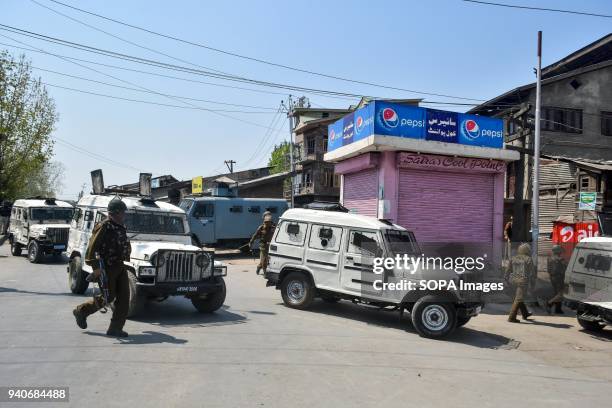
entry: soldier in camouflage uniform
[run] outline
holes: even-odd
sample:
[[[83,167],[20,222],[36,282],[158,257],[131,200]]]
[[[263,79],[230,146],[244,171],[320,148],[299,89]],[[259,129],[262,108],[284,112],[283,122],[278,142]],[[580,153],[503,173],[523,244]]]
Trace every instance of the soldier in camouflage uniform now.
[[[563,251],[561,246],[555,245],[552,249],[552,256],[548,259],[547,268],[550,277],[550,281],[554,291],[554,296],[544,304],[548,313],[550,313],[553,305],[555,308],[555,313],[559,314],[563,314],[562,307],[564,284],[564,277],[567,264],[561,255]]]
[[[129,302],[129,283],[127,273],[123,261],[129,261],[131,249],[124,224],[125,212],[127,208],[124,202],[117,197],[108,204],[109,217],[94,227],[92,236],[89,242],[85,258],[85,262],[93,268],[94,279],[100,278],[100,259],[103,262],[108,282],[108,302],[114,302],[113,313],[107,335],[117,337],[125,337],[129,336],[123,329],[127,317]],[[104,298],[101,294],[94,298],[76,307],[73,312],[78,326],[83,330],[87,327],[86,318],[106,305]]]
[[[535,267],[531,255],[531,249],[529,244],[524,243],[519,246],[517,255],[512,257],[509,268],[507,272],[507,280],[515,289],[515,296],[508,319],[509,322],[518,323],[517,314],[520,309],[523,319],[525,320],[532,315],[528,310],[524,302],[524,298],[527,293],[529,288],[535,286]]]
[[[250,248],[256,239],[259,239],[259,244],[260,260],[256,272],[259,276],[260,270],[265,275],[269,259],[269,244],[271,241],[275,230],[275,226],[272,221],[272,214],[267,210],[263,215],[263,224],[259,226],[257,230],[249,242],[249,246]]]

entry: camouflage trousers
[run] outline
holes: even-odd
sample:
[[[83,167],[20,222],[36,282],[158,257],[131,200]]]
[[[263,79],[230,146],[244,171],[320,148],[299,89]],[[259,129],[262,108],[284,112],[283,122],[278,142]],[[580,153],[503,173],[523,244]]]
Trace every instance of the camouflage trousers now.
[[[267,269],[269,262],[269,253],[267,245],[266,247],[260,247],[259,254],[259,261],[258,268],[265,270]]]
[[[123,266],[110,267],[105,270],[108,278],[108,300],[111,304],[114,300],[113,311],[110,328],[121,330],[125,323],[128,312],[130,291],[129,286],[129,280],[127,274],[128,273]],[[76,307],[77,311],[87,316],[92,314],[104,307],[104,298],[101,293],[94,298]]]
[[[520,309],[523,319],[527,319],[529,312],[524,302],[525,294],[527,290],[527,286],[523,284],[518,284],[520,285],[516,285],[515,295],[509,316],[509,320],[515,320]]]

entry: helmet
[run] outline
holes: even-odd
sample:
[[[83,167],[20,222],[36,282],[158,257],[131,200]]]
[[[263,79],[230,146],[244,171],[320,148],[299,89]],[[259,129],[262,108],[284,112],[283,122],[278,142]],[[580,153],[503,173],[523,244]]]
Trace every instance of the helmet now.
[[[531,248],[529,244],[527,243],[522,243],[518,248],[518,254],[521,255],[531,256]]]
[[[118,197],[114,197],[109,203],[107,208],[109,212],[109,213],[114,214],[122,212],[126,212],[127,208],[126,204]]]
[[[265,211],[263,214],[263,220],[264,222],[268,221],[271,222],[272,220],[272,213],[269,211]]]
[[[553,254],[559,254],[563,252],[563,248],[559,245],[554,245],[551,250]]]

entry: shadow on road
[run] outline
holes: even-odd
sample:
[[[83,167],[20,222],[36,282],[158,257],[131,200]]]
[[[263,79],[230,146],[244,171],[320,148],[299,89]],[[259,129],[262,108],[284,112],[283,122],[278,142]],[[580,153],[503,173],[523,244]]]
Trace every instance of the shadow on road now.
[[[306,311],[355,320],[376,326],[395,329],[417,334],[411,323],[408,312],[404,316],[401,320],[398,312],[358,305],[343,301],[335,304],[331,304],[321,301],[317,301]],[[492,349],[505,348],[514,348],[512,339],[492,333],[476,330],[466,327],[461,327],[443,340],[464,344],[475,347]]]
[[[31,291],[12,288],[0,287],[0,293],[8,293],[29,294],[33,295],[56,296],[62,296],[78,298],[83,298],[90,297],[93,295],[85,293],[81,295],[65,292],[49,292]]]
[[[215,312],[211,313],[198,313],[187,299],[172,299],[161,303],[148,302],[145,309],[142,314],[129,320],[146,323],[162,327],[172,327],[181,326],[198,327],[217,326],[246,323],[247,317],[243,315],[229,311],[229,306],[224,306]]]
[[[173,344],[183,344],[187,343],[187,339],[179,339],[173,336],[169,335],[165,333],[150,331],[145,331],[140,334],[133,334],[126,338],[117,338],[120,344],[134,344],[138,345],[153,344],[160,344],[164,343]],[[90,332],[88,331],[83,333],[91,336],[104,337],[110,337],[103,333]]]

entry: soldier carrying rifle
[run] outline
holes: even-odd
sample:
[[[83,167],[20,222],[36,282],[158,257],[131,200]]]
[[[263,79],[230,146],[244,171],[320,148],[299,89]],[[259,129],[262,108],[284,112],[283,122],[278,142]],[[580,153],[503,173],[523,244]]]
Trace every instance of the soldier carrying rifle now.
[[[106,302],[114,302],[113,314],[106,334],[115,337],[127,337],[128,333],[122,330],[127,317],[129,302],[129,282],[124,262],[130,259],[131,248],[124,224],[126,205],[118,196],[108,204],[108,218],[95,226],[86,253],[85,262],[93,268],[93,279],[100,280],[102,272],[100,268],[105,268],[106,280],[99,285],[103,293],[88,301],[76,307],[73,312],[77,325],[82,329],[87,328],[86,317],[107,306]],[[104,296],[104,285],[106,285],[108,296]]]

